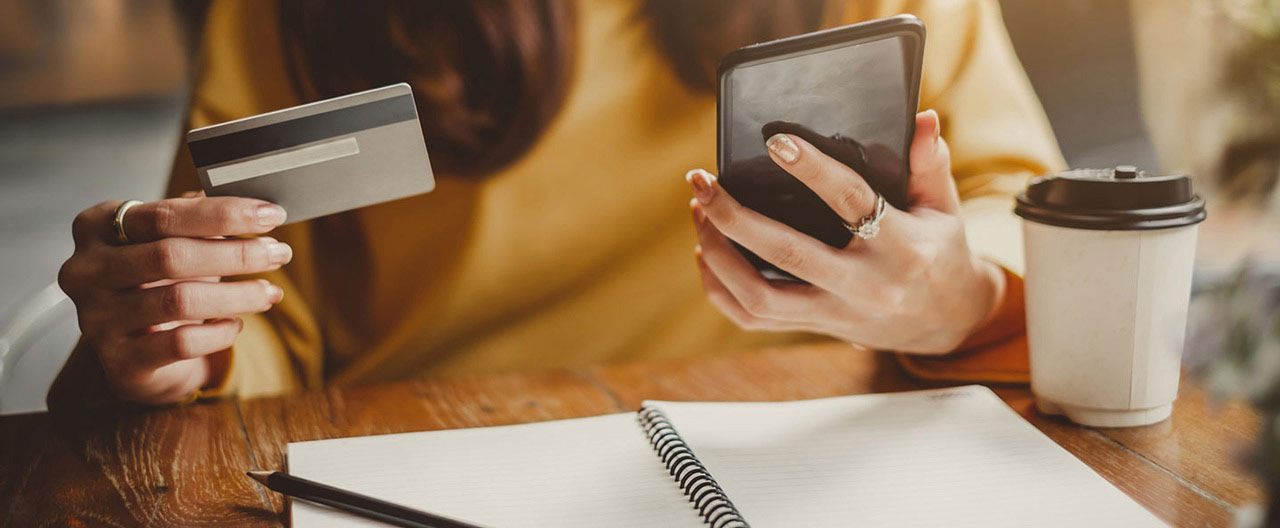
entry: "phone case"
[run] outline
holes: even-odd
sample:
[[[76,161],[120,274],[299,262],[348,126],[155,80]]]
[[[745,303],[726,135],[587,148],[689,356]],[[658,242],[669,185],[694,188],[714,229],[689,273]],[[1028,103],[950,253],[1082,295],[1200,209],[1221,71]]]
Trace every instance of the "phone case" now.
[[[781,57],[837,45],[852,45],[903,36],[905,69],[908,74],[906,114],[902,116],[906,123],[902,152],[908,153],[914,133],[915,114],[918,109],[919,91],[925,36],[924,24],[913,15],[898,15],[748,46],[729,53],[718,66],[719,88],[717,106],[717,154],[718,172],[724,176],[728,171],[727,144],[731,136],[726,107],[728,75],[740,66],[753,64],[775,57]],[[721,179],[725,189],[749,207],[789,225],[834,247],[846,247],[853,236],[844,225],[844,220],[853,223],[858,219],[843,219],[815,195],[800,212],[780,209],[781,205],[762,201],[743,200],[744,188],[751,188],[751,194],[772,193],[793,193],[804,185],[797,180],[760,182],[751,180],[739,181]],[[793,123],[776,122],[765,125],[765,134],[784,132],[798,135],[861,174],[871,174],[876,171],[864,171],[867,156],[859,142],[839,137],[810,137],[806,128]],[[906,181],[877,181],[868,176],[868,183],[892,205],[901,209],[907,208]],[[739,250],[768,278],[790,280],[797,279],[739,246]],[[903,155],[900,174],[910,174],[909,155]],[[805,186],[801,191],[809,192]]]

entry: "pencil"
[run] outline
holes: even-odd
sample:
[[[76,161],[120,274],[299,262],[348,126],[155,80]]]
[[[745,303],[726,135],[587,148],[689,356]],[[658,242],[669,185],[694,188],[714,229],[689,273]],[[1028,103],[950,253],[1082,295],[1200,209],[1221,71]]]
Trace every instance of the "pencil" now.
[[[330,486],[280,472],[262,471],[248,471],[247,475],[273,491],[296,498],[323,505],[394,525],[411,528],[481,528],[473,524],[436,515]]]

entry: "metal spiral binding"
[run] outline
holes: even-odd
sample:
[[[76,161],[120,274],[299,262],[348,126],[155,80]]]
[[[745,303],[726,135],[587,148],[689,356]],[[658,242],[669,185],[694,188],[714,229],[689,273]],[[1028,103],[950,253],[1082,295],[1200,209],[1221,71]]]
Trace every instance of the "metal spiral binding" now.
[[[638,414],[638,419],[648,440],[675,481],[707,524],[713,528],[750,528],[748,524],[714,478],[700,461],[660,410],[644,406]]]

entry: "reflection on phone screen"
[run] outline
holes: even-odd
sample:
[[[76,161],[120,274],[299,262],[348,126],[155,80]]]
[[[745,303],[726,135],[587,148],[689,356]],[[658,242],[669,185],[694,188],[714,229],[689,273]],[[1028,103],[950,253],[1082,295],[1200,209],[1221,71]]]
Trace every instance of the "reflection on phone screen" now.
[[[914,101],[909,101],[909,61],[902,37],[893,36],[861,43],[837,45],[741,64],[725,75],[723,93],[721,125],[729,134],[722,145],[721,183],[728,192],[745,205],[838,248],[847,246],[852,236],[841,222],[857,223],[858,218],[842,219],[808,188],[777,166],[768,156],[764,140],[776,133],[791,133],[804,139],[829,155],[854,169],[891,203],[903,208],[908,174],[906,159]],[[746,251],[755,266],[775,278],[791,277]]]

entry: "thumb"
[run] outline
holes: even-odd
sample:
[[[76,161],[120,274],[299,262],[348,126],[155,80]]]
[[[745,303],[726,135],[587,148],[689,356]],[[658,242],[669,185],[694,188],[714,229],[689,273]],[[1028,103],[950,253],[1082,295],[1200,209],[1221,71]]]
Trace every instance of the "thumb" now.
[[[921,207],[933,209],[952,214],[959,213],[959,199],[957,189],[951,173],[949,149],[945,141],[940,137],[941,125],[937,112],[931,109],[917,114],[915,120],[915,131],[910,151],[911,174],[908,184],[908,196],[913,209]]]

